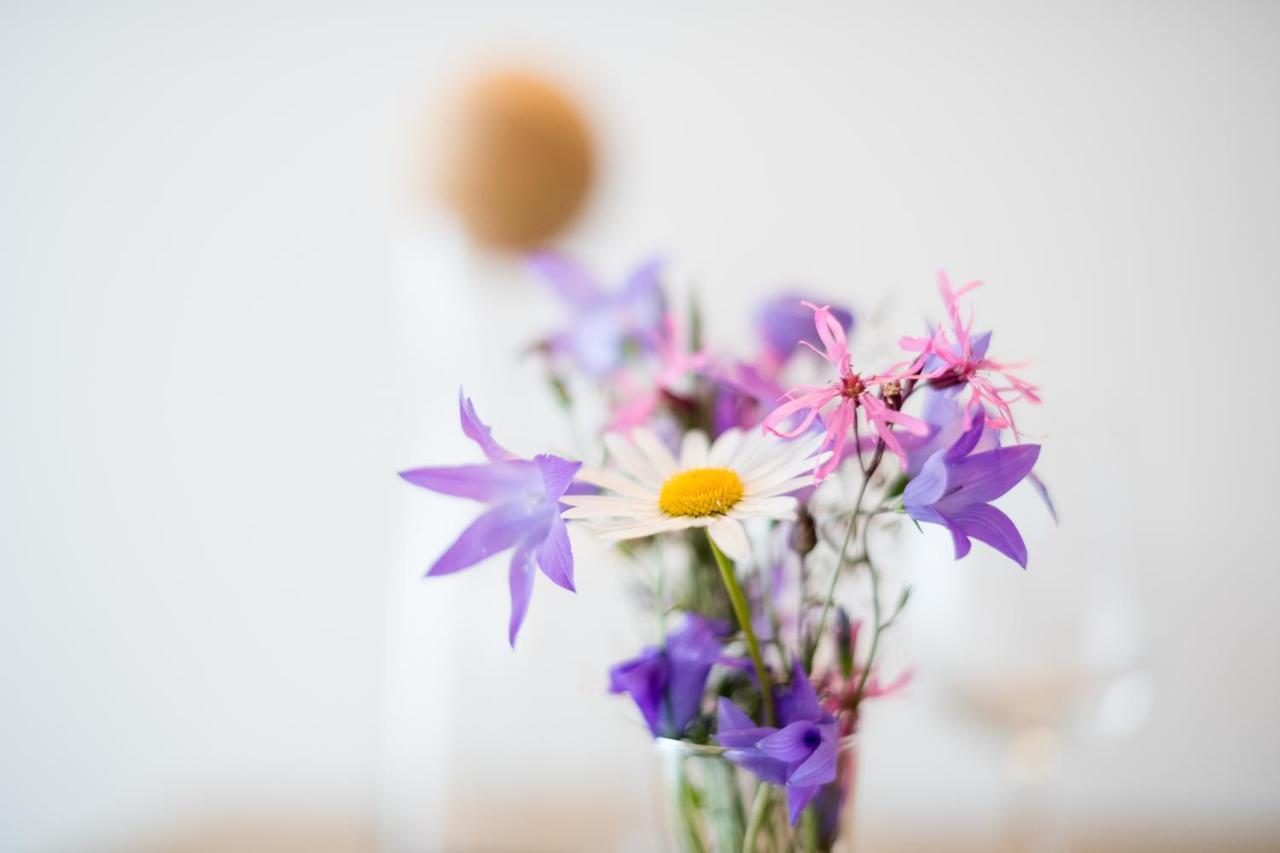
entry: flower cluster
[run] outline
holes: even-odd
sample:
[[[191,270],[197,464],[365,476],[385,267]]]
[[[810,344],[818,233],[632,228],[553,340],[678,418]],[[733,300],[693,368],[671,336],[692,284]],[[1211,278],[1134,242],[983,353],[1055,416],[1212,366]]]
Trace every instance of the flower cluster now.
[[[1014,420],[1017,405],[1040,402],[1039,391],[991,353],[991,332],[975,332],[972,310],[961,304],[979,283],[954,288],[944,273],[937,277],[944,319],[923,337],[902,336],[898,361],[875,369],[854,356],[849,336],[863,330],[850,309],[791,294],[769,301],[757,314],[755,343],[738,356],[703,344],[701,316],[679,317],[669,310],[660,263],[646,263],[614,290],[565,257],[541,253],[530,264],[568,309],[565,327],[533,347],[561,404],[576,411],[581,395],[596,395],[604,412],[578,462],[547,454],[523,458],[498,445],[466,396],[460,398],[461,428],[486,457],[483,463],[412,469],[401,475],[415,486],[484,503],[485,509],[429,567],[428,577],[458,572],[510,550],[508,639],[514,647],[526,614],[537,570],[565,590],[574,591],[574,563],[567,523],[615,544],[644,571],[636,571],[661,631],[655,641],[609,671],[608,690],[629,696],[653,737],[702,744],[781,792],[792,825],[816,808],[815,826],[827,826],[848,782],[844,751],[859,722],[862,702],[904,688],[909,672],[884,683],[877,677],[877,649],[909,598],[909,586],[886,608],[878,555],[892,544],[876,537],[905,521],[945,528],[960,560],[980,541],[1025,569],[1028,549],[1013,519],[994,503],[1026,479],[1046,495],[1034,472],[1040,445],[1024,443]],[[874,605],[867,619],[852,619],[843,603],[850,585],[868,583]]]

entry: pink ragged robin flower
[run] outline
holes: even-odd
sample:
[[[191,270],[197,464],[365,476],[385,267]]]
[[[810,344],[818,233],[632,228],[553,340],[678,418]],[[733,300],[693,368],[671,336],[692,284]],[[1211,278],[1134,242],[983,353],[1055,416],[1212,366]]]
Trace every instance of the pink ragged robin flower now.
[[[982,284],[974,281],[954,290],[945,272],[938,271],[938,287],[948,313],[947,323],[941,323],[929,337],[903,337],[899,344],[904,350],[917,353],[924,360],[923,375],[933,387],[942,389],[965,385],[971,393],[964,409],[966,429],[975,414],[985,412],[986,424],[995,429],[1010,428],[1017,437],[1010,404],[1024,400],[1034,404],[1040,402],[1039,388],[1010,373],[1022,365],[997,362],[987,356],[991,332],[974,335],[972,311],[967,323],[960,318],[959,298]]]
[[[763,429],[785,438],[793,438],[807,431],[821,414],[827,431],[821,450],[832,449],[832,457],[814,473],[819,481],[838,468],[844,454],[850,433],[856,430],[858,410],[862,410],[868,423],[888,449],[905,461],[905,452],[894,432],[895,426],[915,435],[928,435],[928,426],[922,420],[903,413],[890,403],[900,396],[903,381],[920,377],[908,368],[898,372],[864,376],[854,371],[843,327],[828,306],[821,307],[805,302],[805,306],[813,310],[816,329],[824,351],[809,346],[837,369],[837,379],[823,386],[799,386],[786,393],[787,400],[764,419]],[[780,428],[798,414],[800,421],[789,429]],[[823,410],[834,402],[836,406],[824,414]]]
[[[621,392],[619,398],[624,401],[613,409],[609,431],[624,433],[647,423],[657,409],[664,395],[671,392],[687,377],[703,370],[709,358],[705,350],[694,352],[690,351],[682,325],[673,314],[667,313],[662,320],[662,331],[658,344],[658,358],[657,371],[650,382],[641,385],[631,374],[624,371],[614,376],[613,383]]]

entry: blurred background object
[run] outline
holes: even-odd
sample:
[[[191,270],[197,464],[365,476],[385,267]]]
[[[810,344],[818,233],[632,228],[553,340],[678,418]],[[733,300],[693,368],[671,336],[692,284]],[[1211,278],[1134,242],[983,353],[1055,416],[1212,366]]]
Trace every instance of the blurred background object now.
[[[441,129],[447,140],[439,179],[445,196],[477,241],[500,249],[521,250],[548,241],[572,221],[584,204],[597,165],[591,132],[579,107],[556,85],[531,72],[506,71],[479,75],[466,86]]]
[[[860,762],[859,825],[865,850],[1000,850],[1017,793],[1006,761],[1013,731],[1016,774],[1051,770],[1055,812],[1079,850],[1274,850],[1280,842],[1278,528],[1271,520],[1275,404],[1262,382],[1278,309],[1274,230],[1280,218],[1280,6],[1256,3],[846,5],[479,3],[329,9],[285,2],[243,6],[5,4],[0,10],[0,418],[1,540],[0,846],[7,850],[653,850],[648,739],[604,692],[604,667],[637,645],[617,567],[583,549],[578,596],[544,588],[514,655],[504,642],[501,568],[427,587],[419,576],[459,520],[441,503],[411,495],[393,472],[455,455],[458,383],[521,451],[545,445],[558,414],[534,389],[544,378],[517,353],[557,319],[556,307],[510,253],[475,252],[460,228],[503,250],[558,239],[612,276],[657,249],[694,271],[712,340],[750,334],[754,303],[783,282],[848,299],[860,310],[859,347],[884,315],[902,327],[934,312],[933,270],[985,279],[983,311],[1047,395],[1028,432],[1053,434],[1043,466],[1064,516],[1024,575],[906,561],[925,607],[888,666],[915,664],[917,689],[868,709]],[[482,91],[457,131],[482,135],[515,98],[514,130],[564,150],[544,161],[502,135],[456,149],[452,209],[422,209],[420,111],[481,67],[543,68],[589,110],[531,81]],[[973,725],[1012,679],[1015,650],[1034,670],[1073,673],[1024,719]],[[988,623],[985,602],[1019,596],[1021,623]]]
[[[908,617],[925,675],[917,689],[975,727],[973,734],[991,744],[991,765],[1000,767],[1005,778],[1004,844],[1015,850],[1050,851],[1068,848],[1070,820],[1063,812],[1062,767],[1073,750],[1090,747],[1090,739],[1133,735],[1145,721],[1153,698],[1145,617],[1132,587],[1134,579],[1126,567],[1110,564],[1062,565],[1059,539],[1072,534],[1070,521],[1057,528],[1035,490],[1025,483],[1002,501],[1008,511],[1021,520],[1038,556],[1035,571],[1003,572],[997,555],[985,551],[928,576],[952,552],[950,540],[930,534],[910,542],[920,574],[927,577]]]

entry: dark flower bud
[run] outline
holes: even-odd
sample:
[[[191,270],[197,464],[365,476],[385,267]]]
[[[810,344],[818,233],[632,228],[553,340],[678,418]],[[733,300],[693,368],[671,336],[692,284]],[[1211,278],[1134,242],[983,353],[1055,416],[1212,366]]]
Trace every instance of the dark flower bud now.
[[[805,506],[801,505],[792,529],[790,540],[790,547],[802,556],[806,555],[817,546],[817,533],[814,519]]]
[[[890,409],[896,410],[900,410],[903,403],[903,390],[901,382],[893,380],[884,383],[881,388],[883,400]]]
[[[843,607],[837,607],[836,612],[835,638],[841,672],[845,679],[850,678],[853,671],[855,631],[847,612]]]

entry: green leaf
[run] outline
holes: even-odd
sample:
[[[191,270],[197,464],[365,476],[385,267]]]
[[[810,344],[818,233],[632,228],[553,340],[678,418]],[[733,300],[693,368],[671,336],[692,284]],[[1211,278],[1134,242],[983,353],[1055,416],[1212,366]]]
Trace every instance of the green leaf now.
[[[560,406],[566,409],[571,409],[573,404],[572,397],[565,382],[557,375],[553,373],[547,373],[547,380],[556,401]]]
[[[890,486],[885,495],[886,499],[890,499],[898,497],[902,495],[910,479],[906,474],[900,474]]]
[[[895,609],[895,615],[903,610],[909,601],[913,589],[911,585],[904,586],[904,588],[900,596]]]

